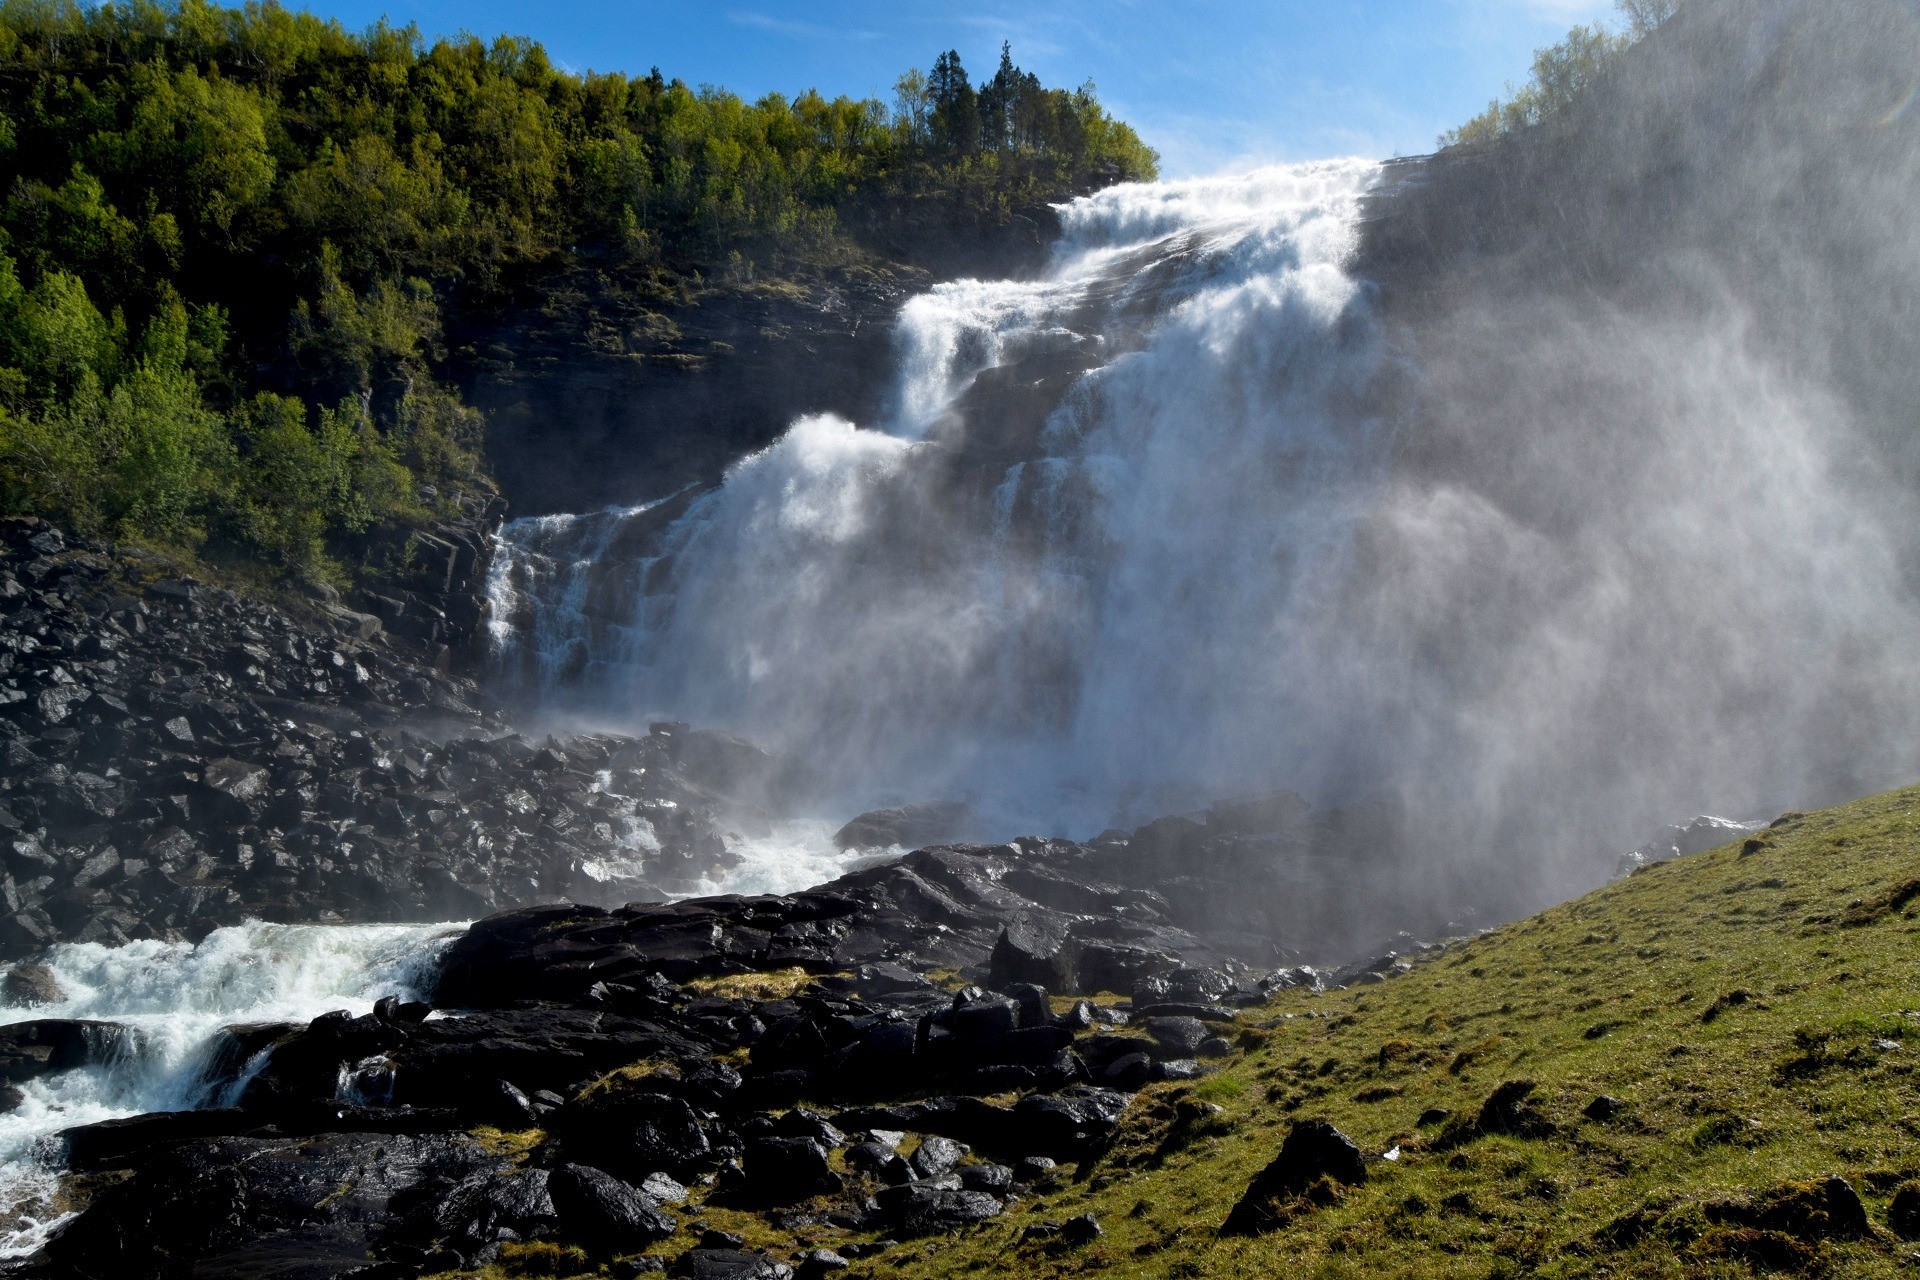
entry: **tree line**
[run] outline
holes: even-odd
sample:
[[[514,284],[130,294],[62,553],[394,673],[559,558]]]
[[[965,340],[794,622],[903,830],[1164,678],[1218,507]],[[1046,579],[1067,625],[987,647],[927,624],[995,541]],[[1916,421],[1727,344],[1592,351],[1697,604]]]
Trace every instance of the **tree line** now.
[[[0,510],[48,515],[81,529],[322,581],[350,579],[376,535],[424,526],[488,488],[483,422],[446,381],[445,312],[537,295],[542,277],[585,259],[638,276],[684,278],[736,254],[773,264],[847,250],[847,216],[878,202],[911,198],[1009,206],[1155,175],[1156,158],[1131,129],[1104,112],[1092,87],[1049,89],[1003,54],[995,76],[975,87],[953,52],[901,78],[893,104],[808,93],[755,100],[661,76],[561,72],[531,39],[426,38],[383,23],[363,32],[268,2],[231,9],[193,0],[82,5],[72,0],[0,0]]]
[[[1620,55],[1675,14],[1681,0],[1616,0],[1616,7],[1625,22],[1624,30],[1613,30],[1598,24],[1575,26],[1565,40],[1535,52],[1528,83],[1516,89],[1510,82],[1506,99],[1495,98],[1480,115],[1441,136],[1439,143],[1442,148],[1489,141],[1555,120],[1616,62]]]

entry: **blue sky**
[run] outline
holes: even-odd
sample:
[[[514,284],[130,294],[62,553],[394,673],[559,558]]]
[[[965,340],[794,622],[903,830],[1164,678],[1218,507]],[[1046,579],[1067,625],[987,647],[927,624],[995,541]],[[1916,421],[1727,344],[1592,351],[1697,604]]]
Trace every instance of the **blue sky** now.
[[[926,0],[818,0],[810,5],[750,0],[555,0],[541,5],[488,0],[320,0],[306,6],[358,29],[385,15],[397,24],[415,22],[429,35],[469,30],[486,38],[505,32],[535,36],[567,68],[643,72],[656,65],[670,77],[725,86],[750,97],[818,86],[824,93],[888,97],[896,76],[909,66],[927,67],[940,50],[956,48],[977,81],[992,71],[1002,39],[1012,41],[1016,61],[1052,85],[1096,81],[1104,101],[1160,150],[1170,177],[1259,163],[1352,154],[1384,157],[1430,150],[1437,133],[1477,112],[1508,80],[1524,80],[1532,49],[1562,37],[1572,24],[1611,17],[1612,0]]]

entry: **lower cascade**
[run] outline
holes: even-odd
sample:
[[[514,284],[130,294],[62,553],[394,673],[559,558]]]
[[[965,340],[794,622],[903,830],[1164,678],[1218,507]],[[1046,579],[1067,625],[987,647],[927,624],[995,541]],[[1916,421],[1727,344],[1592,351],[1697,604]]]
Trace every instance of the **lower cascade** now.
[[[336,1008],[362,1015],[388,994],[412,999],[428,990],[439,954],[464,926],[343,926],[256,924],[218,929],[196,946],[145,942],[114,948],[93,944],[65,944],[51,949],[44,962],[54,1001],[0,1011],[0,1041],[18,1024],[58,1019],[105,1023],[112,1040],[91,1053],[89,1064],[25,1081],[0,1126],[0,1258],[24,1257],[36,1251],[69,1216],[58,1201],[62,1130],[135,1115],[232,1104],[256,1063],[224,1064],[215,1060],[223,1027],[305,1022]]]

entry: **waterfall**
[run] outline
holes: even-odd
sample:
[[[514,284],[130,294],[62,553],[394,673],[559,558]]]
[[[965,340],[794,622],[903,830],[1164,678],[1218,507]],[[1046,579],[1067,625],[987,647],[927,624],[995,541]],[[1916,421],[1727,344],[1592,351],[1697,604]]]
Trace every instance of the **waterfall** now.
[[[503,678],[540,702],[616,727],[663,715],[733,729],[813,761],[823,796],[976,792],[1027,821],[1104,824],[1123,795],[1272,782],[1270,734],[1299,696],[1289,623],[1331,586],[1382,462],[1381,431],[1352,411],[1382,359],[1364,290],[1342,270],[1376,165],[1342,160],[1192,182],[1118,187],[1061,207],[1065,235],[1043,279],[945,283],[906,304],[895,327],[896,382],[882,423],[803,417],[772,447],[739,462],[717,487],[626,509],[516,521],[503,529],[490,587],[495,658]]]
[[[894,332],[895,386],[877,423],[808,416],[712,486],[624,510],[510,523],[491,580],[500,677],[542,708],[614,728],[663,717],[737,731],[810,766],[821,817],[910,800],[974,800],[979,836],[1087,835],[1257,790],[1295,789],[1319,804],[1397,814],[1391,860],[1408,896],[1517,912],[1598,883],[1644,831],[1693,813],[1817,807],[1913,779],[1920,741],[1904,709],[1920,669],[1920,604],[1911,580],[1912,487],[1886,467],[1822,327],[1754,313],[1744,276],[1715,277],[1694,257],[1670,265],[1690,286],[1592,296],[1502,275],[1514,231],[1490,231],[1485,256],[1454,263],[1448,289],[1402,280],[1386,292],[1350,273],[1381,166],[1345,160],[1105,191],[1060,207],[1063,236],[1042,279],[944,283],[903,306]],[[1894,263],[1910,240],[1860,246]],[[1384,892],[1379,860],[1352,880]]]
[[[196,946],[145,941],[112,948],[92,943],[56,945],[44,958],[66,996],[60,1004],[0,1010],[0,1023],[47,1019],[88,1019],[118,1023],[133,1029],[135,1049],[110,1062],[41,1077],[20,1086],[24,1101],[0,1118],[0,1259],[26,1256],[37,1250],[66,1218],[56,1200],[62,1155],[55,1134],[67,1128],[128,1116],[222,1104],[207,1075],[219,1029],[240,1024],[307,1021],[334,1008],[362,1014],[386,994],[416,999],[430,984],[438,953],[464,926],[327,926],[254,923],[217,930]]]

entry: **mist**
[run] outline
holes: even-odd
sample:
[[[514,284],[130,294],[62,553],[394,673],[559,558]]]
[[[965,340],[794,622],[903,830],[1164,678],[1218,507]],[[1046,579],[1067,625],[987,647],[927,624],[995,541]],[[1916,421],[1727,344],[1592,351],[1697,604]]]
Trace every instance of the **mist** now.
[[[1914,548],[1917,216],[1900,191],[1915,170],[1920,27],[1907,5],[1692,0],[1568,116],[1528,135],[1408,164],[1337,161],[1103,192],[1062,208],[1063,238],[1041,279],[945,284],[906,305],[896,326],[892,407],[872,423],[808,416],[709,490],[647,495],[643,506],[509,525],[492,587],[498,676],[562,722],[628,728],[664,717],[734,730],[794,759],[787,804],[834,818],[900,800],[968,798],[979,837],[1091,833],[1234,796],[1292,788],[1322,807],[1366,810],[1391,849],[1352,871],[1352,890],[1440,920],[1460,909],[1512,913],[1593,885],[1654,827],[1705,811],[1759,818],[1912,780],[1920,766],[1909,701],[1920,662]]]

